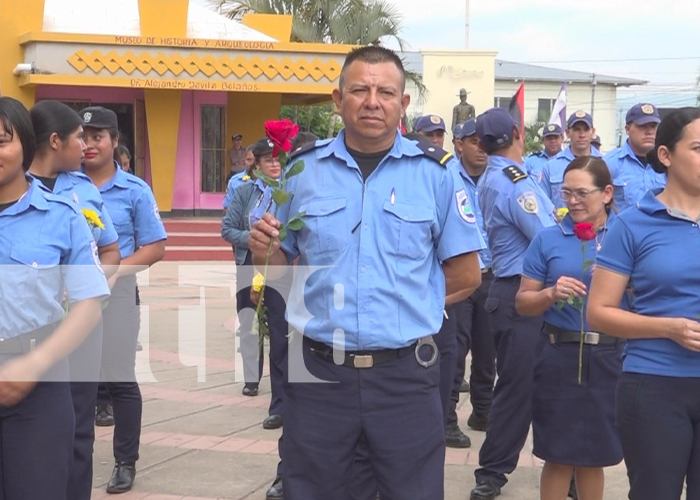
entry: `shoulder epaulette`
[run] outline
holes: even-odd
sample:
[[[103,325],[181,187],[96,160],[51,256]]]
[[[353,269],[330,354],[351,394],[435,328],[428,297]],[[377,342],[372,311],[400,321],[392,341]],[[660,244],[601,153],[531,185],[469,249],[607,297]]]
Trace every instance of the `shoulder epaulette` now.
[[[433,160],[445,168],[447,166],[447,162],[452,158],[452,154],[446,151],[441,148],[434,146],[433,144],[422,141],[418,141],[416,145],[421,152],[422,152],[424,156]]]
[[[327,145],[333,139],[329,139],[325,140],[320,140],[314,141],[304,144],[293,150],[289,154],[289,159],[292,159],[298,156],[323,146]]]
[[[510,166],[506,167],[502,170],[508,178],[514,183],[519,181],[528,177],[529,176],[518,167],[514,165]]]
[[[56,195],[49,191],[49,192],[45,193],[45,199],[49,202],[59,203],[60,204],[70,208],[75,214],[79,213],[79,207],[71,200],[63,196]]]

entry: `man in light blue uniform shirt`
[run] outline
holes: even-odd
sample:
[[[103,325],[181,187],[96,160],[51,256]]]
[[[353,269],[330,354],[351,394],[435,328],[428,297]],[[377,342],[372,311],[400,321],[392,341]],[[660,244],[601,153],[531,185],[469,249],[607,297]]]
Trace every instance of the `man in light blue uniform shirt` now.
[[[524,255],[529,243],[539,231],[556,223],[553,205],[543,194],[533,179],[524,172],[521,157],[524,145],[518,125],[504,108],[492,108],[477,118],[476,129],[482,148],[489,154],[488,165],[479,185],[479,202],[492,256],[493,281],[485,305],[496,341],[498,375],[485,438],[479,454],[479,468],[475,471],[476,485],[470,496],[470,500],[493,500],[507,481],[506,475],[514,470],[527,437],[531,421],[531,400],[534,351],[542,326],[542,317],[521,317],[515,311],[515,297],[519,287]]]
[[[613,181],[615,203],[619,211],[637,203],[648,190],[663,188],[666,184],[666,175],[655,171],[646,159],[646,155],[654,146],[658,125],[661,120],[657,108],[651,104],[636,104],[629,109],[626,116],[626,131],[628,138],[622,146],[611,151],[605,155],[605,160],[610,170]]]
[[[439,115],[426,115],[418,118],[414,126],[415,132],[424,136],[435,146],[444,149],[444,144],[446,128],[444,120]]]
[[[544,167],[548,160],[552,158],[561,152],[564,137],[562,129],[559,125],[551,123],[544,126],[542,134],[544,148],[540,151],[530,154],[525,161],[525,169],[528,175],[539,181],[541,177]]]
[[[448,307],[447,312],[450,319],[454,319],[457,332],[457,368],[452,385],[450,406],[448,412],[448,440],[451,432],[456,434],[460,433],[456,411],[459,396],[466,370],[466,356],[471,348],[472,356],[470,383],[470,396],[472,412],[467,422],[468,427],[485,432],[493,396],[493,388],[495,377],[495,343],[485,304],[493,277],[491,253],[487,245],[479,254],[480,265],[482,273],[482,284],[469,298]],[[469,217],[474,217],[485,242],[489,242],[479,202],[479,191],[488,160],[486,153],[480,148],[475,119],[470,119],[455,130],[455,138],[459,143],[459,148],[462,153],[458,161],[450,163],[450,168],[454,168],[460,177],[470,198],[473,212]]]
[[[468,196],[455,173],[444,167],[451,155],[436,147],[403,139],[397,131],[401,116],[409,103],[402,62],[392,51],[375,45],[357,48],[348,55],[333,97],[346,128],[334,140],[316,142],[298,153],[306,165],[302,173],[290,179],[287,188],[294,197],[279,209],[278,222],[268,213],[251,229],[250,246],[256,264],[263,264],[270,240],[274,242],[271,264],[288,265],[298,257],[300,266],[320,266],[288,302],[287,315],[309,375],[331,383],[298,382],[293,378],[302,360],[290,358],[290,381],[285,390],[284,497],[288,500],[323,500],[348,497],[357,442],[364,439],[380,494],[389,499],[436,500],[444,498],[444,422],[438,389],[439,371],[431,336],[440,329],[446,299],[463,300],[480,284],[477,251],[482,248],[478,228],[467,212]],[[280,249],[278,225],[303,212],[304,228],[289,232]]]
[[[225,214],[228,207],[233,199],[235,189],[244,183],[250,181],[251,179],[249,171],[254,162],[254,156],[252,151],[253,145],[251,145],[246,148],[245,165],[245,169],[242,171],[237,173],[230,178],[228,182],[225,197],[222,204],[223,208]]]
[[[585,156],[602,157],[601,153],[590,144],[595,132],[591,115],[583,110],[578,110],[570,115],[567,121],[567,134],[570,140],[570,145],[547,162],[538,181],[541,187],[557,209],[567,207],[558,192],[563,183],[564,172],[569,163],[579,156]]]

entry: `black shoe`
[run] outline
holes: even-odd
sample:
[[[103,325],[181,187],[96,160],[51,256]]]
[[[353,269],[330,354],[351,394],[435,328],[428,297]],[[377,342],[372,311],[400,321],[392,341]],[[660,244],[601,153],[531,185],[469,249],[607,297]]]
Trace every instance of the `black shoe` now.
[[[264,419],[263,424],[263,428],[269,430],[281,428],[283,425],[283,417],[280,415],[270,415]]]
[[[283,495],[283,484],[281,476],[277,476],[274,481],[270,488],[266,491],[266,500],[283,500],[284,496]]]
[[[470,386],[468,381],[464,380],[463,380],[460,386],[459,391],[461,393],[469,393],[470,391]]]
[[[470,500],[492,500],[501,493],[501,488],[494,483],[490,481],[482,481],[484,482],[477,483],[476,487],[471,491],[470,496]]]
[[[143,350],[143,348],[140,342],[138,341],[137,340],[136,347],[136,351],[138,352]]]
[[[117,462],[113,471],[113,473],[109,481],[106,489],[107,493],[114,494],[124,493],[129,491],[132,489],[136,473],[134,462],[130,463]]]
[[[457,422],[452,423],[448,423],[446,430],[446,446],[452,448],[469,448],[471,444],[470,438],[461,431]]]
[[[575,476],[573,474],[571,479],[569,491],[567,496],[568,498],[572,498],[574,500],[578,500],[578,496],[576,486],[575,480]]]
[[[467,424],[471,429],[479,431],[483,431],[485,432],[487,428],[488,418],[487,416],[482,416],[472,413],[467,420]]]
[[[95,426],[106,427],[113,426],[115,425],[112,405],[108,404],[98,404],[96,411],[95,420]]]
[[[242,393],[245,396],[253,397],[258,395],[258,385],[256,384],[245,384]]]

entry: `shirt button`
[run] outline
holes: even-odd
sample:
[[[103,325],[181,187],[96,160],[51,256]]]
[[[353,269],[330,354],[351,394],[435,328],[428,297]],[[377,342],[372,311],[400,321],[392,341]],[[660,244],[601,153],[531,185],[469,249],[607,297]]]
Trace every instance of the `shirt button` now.
[[[36,267],[34,268],[38,267],[38,263],[37,262],[33,262],[32,265],[32,267]]]
[[[361,271],[363,273],[366,271],[366,267],[364,266],[362,266]]]

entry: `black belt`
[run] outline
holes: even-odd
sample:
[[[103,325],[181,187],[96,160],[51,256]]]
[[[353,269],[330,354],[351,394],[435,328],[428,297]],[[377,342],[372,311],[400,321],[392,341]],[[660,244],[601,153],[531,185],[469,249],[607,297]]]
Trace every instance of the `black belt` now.
[[[10,339],[4,339],[0,338],[0,354],[24,354],[32,350],[34,347],[42,342],[52,334],[59,323],[55,323]]]
[[[418,341],[406,347],[395,349],[364,350],[360,351],[345,351],[343,354],[343,361],[338,365],[354,368],[362,369],[371,368],[379,364],[398,359],[415,351]],[[331,362],[335,362],[333,348],[323,343],[304,337],[304,339],[312,353],[325,360]]]
[[[580,331],[566,330],[555,326],[548,323],[544,323],[543,332],[547,334],[551,344],[562,343],[580,343],[582,335]],[[589,345],[604,345],[614,344],[619,340],[615,337],[597,332],[583,332],[583,343]]]
[[[497,280],[508,282],[511,282],[520,281],[521,277],[521,275],[512,275],[514,276],[500,277],[495,277],[496,281]]]

